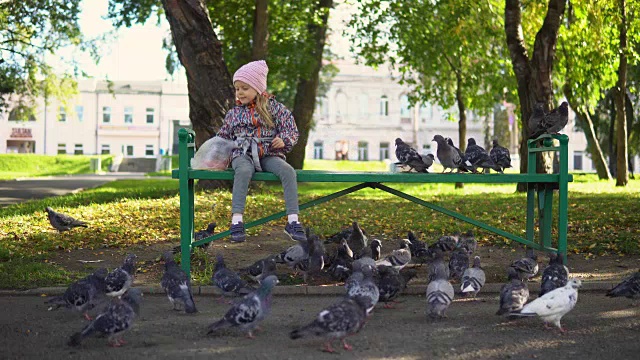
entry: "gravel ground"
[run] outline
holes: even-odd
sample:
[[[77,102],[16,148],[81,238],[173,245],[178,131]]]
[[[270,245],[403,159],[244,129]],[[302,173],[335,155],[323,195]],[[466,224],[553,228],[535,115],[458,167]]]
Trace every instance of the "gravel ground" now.
[[[569,333],[561,334],[556,330],[545,330],[540,319],[523,319],[511,322],[494,315],[498,305],[497,294],[486,294],[475,301],[463,299],[454,301],[449,311],[449,319],[431,321],[424,316],[425,300],[423,296],[404,296],[397,309],[389,310],[378,307],[360,333],[348,339],[355,349],[349,352],[335,345],[342,357],[376,359],[480,359],[535,358],[628,359],[635,358],[639,352],[640,307],[630,307],[630,300],[605,298],[602,292],[581,292],[576,308],[564,318],[563,324]],[[165,296],[144,296],[140,315],[133,328],[124,336],[128,343],[120,349],[107,346],[106,338],[89,338],[78,348],[70,348],[65,344],[71,334],[82,329],[86,323],[79,314],[64,310],[48,311],[43,298],[36,296],[0,296],[0,307],[6,310],[0,316],[0,347],[3,359],[139,359],[144,357],[165,358],[301,359],[335,358],[336,355],[321,353],[321,340],[290,340],[287,335],[292,329],[313,319],[319,310],[335,301],[337,296],[275,296],[271,315],[263,323],[263,331],[256,333],[256,340],[247,339],[240,332],[228,331],[206,336],[206,326],[223,315],[228,306],[222,305],[210,294],[195,297],[200,313],[192,315],[171,311],[171,306]]]

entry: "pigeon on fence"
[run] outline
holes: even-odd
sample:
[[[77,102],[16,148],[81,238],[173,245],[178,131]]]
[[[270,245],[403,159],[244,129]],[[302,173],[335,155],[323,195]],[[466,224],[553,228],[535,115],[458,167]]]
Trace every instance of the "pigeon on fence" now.
[[[53,305],[48,310],[54,310],[62,306],[76,310],[82,313],[86,320],[92,320],[88,313],[96,304],[95,303],[105,292],[105,278],[109,272],[104,268],[100,268],[93,273],[82,279],[73,283],[68,287],[63,295],[52,298],[45,303]]]
[[[636,299],[640,299],[640,271],[639,271],[626,278],[621,282],[613,288],[607,292],[606,296],[611,297],[624,297],[635,300]],[[637,305],[634,301],[633,306]]]
[[[516,260],[511,263],[510,267],[516,270],[521,279],[524,281],[528,280],[533,277],[538,273],[539,267],[537,260],[537,256],[532,248],[528,248],[526,253],[526,257]]]
[[[440,135],[435,135],[432,141],[436,141],[438,145],[436,153],[437,157],[441,164],[444,168],[443,173],[449,168],[451,173],[456,168],[459,172],[461,169],[467,170],[466,169],[471,167],[471,164],[465,164],[465,161],[456,148],[448,144],[446,140]]]
[[[434,275],[433,280],[429,282],[426,292],[427,308],[427,314],[432,318],[437,319],[446,318],[446,311],[453,300],[454,296],[454,290],[451,284],[448,280],[448,274],[440,269],[438,269]]]
[[[83,221],[77,220],[71,216],[56,212],[51,207],[46,207],[47,216],[51,226],[60,232],[64,232],[76,227],[88,227],[87,223]]]
[[[480,257],[475,255],[474,259],[473,266],[465,270],[465,271],[462,277],[461,286],[461,292],[464,294],[471,294],[472,297],[476,297],[478,293],[484,285],[486,280],[486,276],[484,271],[481,267]]]
[[[528,122],[528,127],[530,136],[539,128],[541,123],[545,116],[544,103],[538,101],[533,107],[531,115]]]
[[[494,163],[489,154],[484,148],[477,144],[474,138],[469,138],[467,142],[467,147],[465,153],[466,158],[472,165],[472,171],[475,172],[478,167],[485,169],[489,168],[494,170],[498,172],[502,172],[502,169],[498,165]]]
[[[122,266],[111,271],[105,278],[105,283],[106,295],[113,297],[118,297],[125,293],[131,286],[133,284],[136,268],[135,262],[138,257],[134,254],[129,254],[125,259]]]
[[[432,159],[430,164],[428,164],[430,158],[426,157],[422,157],[418,152],[403,141],[399,137],[395,141],[396,148],[395,153],[398,160],[396,164],[400,165],[407,166],[411,169],[415,170],[418,172],[426,173],[428,168],[433,164]]]
[[[163,256],[165,263],[165,271],[161,280],[161,286],[164,290],[169,300],[173,306],[173,310],[177,310],[177,303],[180,302],[184,304],[185,313],[193,313],[197,312],[192,293],[190,284],[190,280],[186,273],[177,265],[173,258],[172,253],[165,253]]]
[[[500,145],[499,144],[497,139],[494,139],[492,143],[492,147],[490,151],[490,156],[493,162],[501,168],[501,172],[503,172],[505,168],[512,168],[511,162],[510,153],[507,148]]]
[[[534,139],[544,134],[556,134],[560,131],[567,125],[568,121],[568,104],[565,100],[561,105],[544,116],[536,128],[534,128],[530,136],[530,139]]]
[[[216,259],[216,263],[214,269],[214,273],[212,277],[212,281],[213,285],[220,289],[225,296],[233,295],[238,296],[247,294],[254,290],[251,286],[250,286],[235,272],[227,268],[222,254],[217,254]]]
[[[520,311],[526,303],[529,297],[529,291],[526,283],[520,279],[516,270],[512,268],[508,268],[508,272],[509,282],[502,286],[500,292],[500,307],[496,314],[497,315],[501,315]]]
[[[565,286],[568,282],[569,272],[568,268],[564,264],[563,257],[554,252],[549,255],[550,259],[549,264],[542,273],[541,286],[539,297],[557,288]]]

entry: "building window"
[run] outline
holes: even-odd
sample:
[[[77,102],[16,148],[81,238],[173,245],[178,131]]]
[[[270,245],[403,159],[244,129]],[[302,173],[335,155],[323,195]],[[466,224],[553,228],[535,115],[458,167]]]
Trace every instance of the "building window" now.
[[[83,144],[75,144],[74,149],[74,155],[83,155]]]
[[[347,118],[348,114],[348,100],[346,94],[345,94],[341,92],[336,95],[337,110],[336,108],[336,120],[337,122],[341,122]]]
[[[390,159],[389,158],[389,143],[387,142],[383,142],[381,143],[380,144],[380,160]]]
[[[66,144],[64,143],[58,143],[57,153],[60,154],[66,154]]]
[[[103,114],[102,118],[103,123],[110,123],[111,121],[111,107],[107,106],[104,106],[102,110],[103,110]]]
[[[578,151],[575,151],[574,154],[574,165],[573,169],[576,170],[583,170],[583,153]]]
[[[431,145],[429,144],[423,144],[422,149],[422,153],[423,155],[427,155],[430,151],[431,149]]]
[[[145,156],[154,156],[154,146],[152,145],[146,145],[145,150]]]
[[[129,124],[133,123],[133,107],[125,107],[124,110],[124,122],[125,124]]]
[[[134,154],[134,147],[131,145],[127,145],[126,148],[126,156],[133,156]]]
[[[149,124],[153,124],[154,122],[154,108],[146,108],[146,123]]]
[[[400,113],[401,123],[406,124],[410,124],[411,122],[411,110],[409,100],[407,95],[402,95],[400,99]]]
[[[58,121],[62,122],[66,122],[66,111],[65,107],[61,106],[59,107],[58,120]]]
[[[84,118],[84,110],[83,106],[76,106],[75,109],[76,115],[79,122],[82,122]]]
[[[314,144],[314,159],[323,159],[323,142],[321,141],[315,141]]]
[[[101,147],[101,154],[105,155],[106,154],[110,154],[110,145],[108,144],[102,144]]]
[[[368,159],[368,143],[363,141],[359,142],[358,143],[358,160],[361,161],[367,161]]]
[[[383,95],[380,99],[380,115],[384,116],[388,116],[389,114],[389,104],[388,97],[385,95]]]

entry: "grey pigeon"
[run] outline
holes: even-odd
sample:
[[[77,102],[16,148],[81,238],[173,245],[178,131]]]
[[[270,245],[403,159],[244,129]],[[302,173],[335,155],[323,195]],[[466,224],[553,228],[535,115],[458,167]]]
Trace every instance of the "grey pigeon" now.
[[[455,250],[458,246],[459,241],[459,237],[455,235],[454,236],[448,235],[444,235],[439,238],[435,243],[428,247],[433,251],[436,247],[444,252],[451,251]]]
[[[338,246],[336,254],[332,260],[330,265],[327,271],[333,280],[338,281],[344,281],[348,278],[351,273],[352,269],[353,258],[353,254],[348,246],[346,239],[343,239],[340,245]]]
[[[404,269],[400,271],[392,267],[386,266],[378,266],[377,269],[378,275],[378,279],[377,283],[379,291],[379,301],[384,303],[384,308],[393,308],[393,306],[388,303],[393,303],[396,299],[408,285],[409,281],[417,275],[417,271],[414,269]]]
[[[467,232],[458,236],[458,240],[457,247],[461,249],[465,249],[469,255],[473,254],[477,248],[478,244],[477,240],[475,238],[474,234],[472,230],[468,230]]]
[[[352,224],[353,231],[349,234],[351,235],[347,238],[347,243],[354,254],[360,254],[364,248],[368,246],[368,239],[357,222],[355,220]]]
[[[435,135],[433,139],[438,145],[436,153],[437,157],[444,169],[443,174],[448,168],[452,173],[454,169],[458,169],[462,166],[463,160],[459,153],[456,150],[456,149],[449,145],[444,138],[440,135]]]
[[[527,304],[519,311],[511,315],[520,317],[523,316],[537,316],[542,319],[546,327],[550,324],[554,325],[562,332],[566,331],[561,325],[560,321],[562,317],[572,310],[576,305],[578,298],[578,289],[582,284],[580,279],[571,278],[565,286],[553,290]]]
[[[426,258],[431,255],[430,254],[427,243],[418,239],[412,231],[408,231],[408,239],[411,243],[410,248],[412,259],[420,259],[421,264],[425,262]]]
[[[86,320],[92,320],[88,313],[96,304],[96,303],[105,292],[105,278],[108,272],[105,268],[100,268],[93,273],[78,281],[71,284],[62,296],[55,297],[45,302],[52,305],[48,310],[53,310],[63,306],[67,308],[74,309],[82,313]]]
[[[197,311],[192,294],[189,277],[187,275],[174,261],[172,253],[165,253],[163,256],[165,263],[165,270],[161,280],[161,286],[164,290],[175,311],[178,303],[184,304],[185,313],[195,313]]]
[[[308,268],[309,250],[309,244],[308,239],[305,241],[299,241],[294,245],[291,246],[281,253],[275,259],[277,263],[283,263],[296,271],[300,270],[304,271]]]
[[[216,222],[213,222],[209,223],[206,229],[198,231],[194,233],[194,241],[199,241],[206,238],[214,235],[216,226],[217,226]],[[181,252],[181,247],[180,245],[173,248],[173,253],[177,253]],[[202,245],[199,245],[198,248],[200,248],[204,249],[208,248],[211,243],[210,242]]]
[[[449,262],[449,279],[461,280],[462,276],[469,266],[469,257],[466,249],[457,249],[451,254]]]
[[[563,264],[563,257],[554,252],[549,255],[550,259],[549,264],[542,273],[541,286],[539,297],[557,288],[565,286],[568,282],[569,272],[568,268]]]
[[[501,172],[503,172],[505,168],[512,168],[511,162],[510,153],[507,148],[499,145],[497,138],[492,141],[492,147],[490,151],[490,156],[493,162],[501,168]]]
[[[640,270],[625,279],[613,288],[607,292],[606,296],[611,297],[624,297],[635,300],[636,299],[640,299]],[[632,305],[636,305],[635,301]]]
[[[467,159],[466,155],[459,148],[455,146],[452,139],[450,138],[445,138],[446,141],[448,145],[454,149],[458,154],[462,160],[462,165],[458,170],[462,172],[467,172],[471,171],[471,165],[472,165]]]
[[[473,266],[465,270],[465,271],[462,277],[461,286],[461,292],[464,294],[469,294],[473,297],[476,297],[478,293],[484,285],[486,280],[486,276],[484,271],[481,267],[480,258],[479,256],[475,256]]]
[[[247,273],[254,280],[259,283],[265,278],[270,275],[274,275],[276,268],[276,262],[274,256],[268,256],[268,257],[258,260],[248,267],[240,270]]]
[[[352,298],[361,297],[365,299],[367,303],[367,313],[370,313],[378,302],[380,294],[378,288],[373,279],[373,268],[369,267],[365,267],[359,271],[353,273],[345,283],[345,287],[347,288],[347,296]]]
[[[322,350],[331,353],[335,352],[330,343],[335,339],[341,340],[345,350],[352,350],[352,346],[346,342],[346,337],[358,333],[365,323],[367,316],[367,308],[368,304],[365,298],[361,297],[349,298],[351,297],[345,297],[338,302],[320,311],[315,319],[309,324],[294,330],[289,334],[292,340],[312,336],[316,336],[325,338],[325,346]]]
[[[241,300],[233,305],[220,320],[208,326],[208,335],[220,329],[231,327],[239,327],[242,331],[246,332],[249,338],[253,338],[253,331],[263,319],[267,316],[270,311],[271,305],[272,291],[278,282],[276,275],[271,275],[264,279],[257,290],[247,295]]]
[[[375,262],[376,266],[382,265],[387,266],[391,266],[399,270],[405,267],[411,260],[411,253],[410,248],[411,242],[407,239],[401,239],[399,245],[399,249],[393,250],[391,254],[382,259]]]
[[[449,269],[448,265],[444,263],[444,254],[442,250],[437,248],[430,252],[431,257],[429,259],[429,269],[427,281],[430,282],[434,280],[437,273],[447,274],[446,275],[447,280],[450,276]]]
[[[371,256],[374,261],[380,259],[381,255],[382,242],[378,239],[373,239],[371,242],[370,246],[371,250]]]
[[[73,218],[71,216],[56,212],[50,207],[46,207],[47,216],[50,223],[54,228],[60,232],[64,232],[76,227],[88,227],[87,223]]]
[[[528,300],[529,296],[529,291],[526,282],[521,280],[516,270],[512,268],[508,268],[508,272],[509,282],[502,286],[500,292],[500,307],[496,314],[496,315],[511,314],[521,310]]]
[[[432,162],[428,165],[424,161],[422,156],[414,149],[407,144],[398,137],[395,141],[396,148],[395,153],[398,160],[397,164],[407,166],[411,169],[424,173],[428,172],[427,169],[431,166]]]
[[[567,125],[568,121],[568,104],[565,100],[561,105],[544,116],[544,117],[530,135],[530,139],[536,138],[544,134],[556,134],[560,131]]]
[[[122,266],[111,271],[105,278],[105,290],[107,295],[113,297],[118,297],[125,293],[130,288],[133,283],[136,269],[136,262],[137,256],[134,254],[129,254],[125,259]]]
[[[521,279],[525,281],[533,277],[538,273],[539,267],[537,260],[537,256],[532,248],[528,248],[526,252],[526,257],[516,260],[511,263],[510,267],[516,270]]]
[[[254,289],[247,284],[237,273],[227,268],[222,254],[216,254],[216,263],[214,269],[214,273],[212,277],[212,284],[222,291],[225,296],[233,295],[237,296],[247,294],[254,290]]]
[[[325,264],[324,260],[326,256],[325,249],[323,244],[317,235],[313,234],[309,228],[307,228],[307,236],[309,247],[308,267],[304,273],[304,282],[307,283],[309,276],[315,276],[319,275],[324,268]]]
[[[122,297],[113,299],[103,312],[99,315],[81,331],[72,335],[68,343],[69,346],[79,346],[84,338],[96,333],[101,333],[108,336],[108,341],[111,346],[117,347],[121,346],[125,343],[121,337],[123,332],[129,329],[132,325],[135,318],[139,311],[139,306],[142,295],[141,290],[133,288],[124,293]]]
[[[472,171],[476,172],[477,168],[492,169],[498,172],[502,172],[501,167],[494,163],[489,154],[484,148],[477,144],[474,138],[469,138],[467,142],[467,147],[465,151],[466,158],[472,165]]]
[[[544,103],[542,102],[537,102],[533,107],[531,116],[530,117],[528,123],[529,135],[533,134],[540,126],[541,123],[545,116]]]
[[[454,296],[454,288],[448,280],[448,274],[440,269],[438,269],[434,275],[433,280],[429,282],[426,292],[427,308],[427,314],[432,318],[437,319],[446,318],[446,311],[453,300]]]

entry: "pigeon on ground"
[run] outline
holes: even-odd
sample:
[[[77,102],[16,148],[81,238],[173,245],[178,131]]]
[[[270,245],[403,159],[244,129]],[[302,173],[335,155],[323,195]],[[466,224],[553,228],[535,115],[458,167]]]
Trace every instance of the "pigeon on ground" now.
[[[401,239],[399,245],[399,249],[393,250],[391,254],[382,259],[375,262],[376,266],[383,265],[387,266],[391,266],[399,270],[405,267],[411,260],[411,253],[409,248],[411,243],[408,239]]]
[[[543,296],[545,294],[558,288],[565,286],[568,282],[569,272],[568,268],[563,264],[563,257],[554,252],[549,255],[550,259],[549,264],[542,273],[541,288],[539,296]]]
[[[121,338],[123,332],[129,329],[132,325],[135,318],[139,311],[139,306],[142,295],[140,289],[132,288],[123,294],[121,298],[114,298],[104,311],[100,314],[80,332],[73,334],[68,343],[69,346],[79,346],[83,339],[95,333],[101,333],[108,336],[108,342],[110,346],[117,347],[121,346],[126,343]]]
[[[381,252],[382,244],[381,240],[377,239],[373,239],[370,245],[371,250],[372,258],[375,261],[379,260],[381,256]]]
[[[626,278],[621,282],[613,288],[607,292],[606,296],[611,297],[624,297],[635,300],[640,298],[640,269],[639,271],[630,276]],[[637,305],[634,300],[632,304],[633,306]]]
[[[451,254],[449,262],[449,279],[461,280],[464,273],[469,267],[469,257],[466,249],[457,249]]]
[[[165,271],[161,280],[161,286],[164,290],[169,300],[173,306],[173,310],[177,310],[177,304],[180,303],[184,304],[184,309],[186,313],[196,313],[197,311],[192,294],[189,277],[187,275],[175,262],[172,253],[165,253],[163,256],[165,263]]]
[[[60,232],[64,232],[76,227],[88,227],[87,223],[73,218],[71,216],[56,212],[50,207],[46,207],[47,216],[50,223],[54,228]]]
[[[378,288],[373,279],[373,268],[369,267],[365,267],[359,271],[353,273],[345,283],[345,287],[347,288],[347,296],[352,298],[361,297],[365,299],[367,303],[367,313],[370,313],[378,302],[380,294]]]
[[[544,103],[542,102],[537,102],[533,107],[531,115],[528,122],[528,127],[530,136],[539,128],[541,123],[545,116]]]
[[[333,280],[338,281],[344,281],[348,278],[351,273],[352,269],[353,258],[353,254],[349,247],[345,239],[343,239],[341,244],[337,247],[337,252],[334,258],[332,259],[331,264],[327,271]]]
[[[461,249],[465,249],[469,255],[473,254],[477,248],[478,243],[476,239],[472,230],[468,230],[467,232],[458,236],[458,242],[457,247]]]
[[[404,269],[400,271],[392,267],[386,266],[377,266],[378,278],[377,284],[379,291],[379,301],[384,303],[384,308],[393,308],[393,306],[389,304],[395,302],[395,300],[407,286],[408,282],[417,275],[417,271],[414,269]]]
[[[485,169],[489,168],[494,170],[498,172],[502,172],[502,169],[495,163],[494,163],[489,154],[484,148],[477,144],[474,138],[469,138],[467,142],[467,147],[465,153],[467,159],[472,165],[472,171],[476,172],[478,167]]]
[[[308,240],[304,241],[299,241],[280,254],[275,258],[276,263],[283,263],[296,271],[300,270],[305,271],[308,266],[309,252],[309,245]]]
[[[512,167],[511,162],[510,153],[507,148],[500,145],[499,144],[497,139],[494,139],[492,143],[492,147],[490,151],[490,156],[492,161],[501,168],[501,173],[504,169]]]
[[[565,101],[557,108],[546,114],[539,124],[532,132],[529,139],[534,139],[544,134],[557,134],[567,125],[568,121],[568,103]]]
[[[440,269],[439,268],[433,276],[434,280],[430,281],[427,287],[426,293],[427,307],[427,314],[432,318],[437,319],[446,318],[446,311],[453,300],[454,296],[454,288],[448,280],[448,274]]]
[[[274,256],[269,256],[259,260],[254,263],[248,267],[240,270],[247,273],[254,280],[259,283],[265,278],[270,275],[274,275],[276,268],[276,262]]]
[[[93,273],[82,279],[73,283],[66,289],[65,293],[61,296],[54,297],[45,303],[53,305],[48,310],[54,310],[63,306],[67,308],[74,309],[82,313],[86,320],[92,320],[88,313],[96,304],[100,298],[105,292],[105,278],[108,273],[106,268],[100,268]]]
[[[451,251],[455,250],[458,246],[459,241],[459,237],[455,235],[452,236],[448,235],[444,235],[439,238],[436,242],[429,246],[430,249],[433,250],[436,248],[438,248],[444,252]]]
[[[249,338],[254,338],[253,331],[258,325],[269,313],[271,306],[272,291],[278,282],[276,275],[271,275],[263,280],[259,288],[255,291],[246,295],[232,306],[220,320],[209,325],[207,334],[210,334],[220,329],[231,327],[239,327],[242,331],[246,332]]]
[[[438,145],[436,153],[438,159],[443,167],[443,173],[448,169],[450,169],[450,174],[454,169],[458,169],[458,173],[460,170],[460,168],[466,168],[463,159],[455,148],[448,144],[446,140],[440,135],[435,135],[432,141],[436,141]]]
[[[432,163],[427,165],[424,160],[422,156],[414,149],[398,137],[395,141],[396,148],[395,153],[398,160],[396,164],[406,166],[407,166],[411,169],[408,171],[415,170],[418,172],[426,173],[428,168]]]
[[[335,339],[341,340],[345,350],[352,350],[352,346],[346,342],[346,337],[358,333],[365,323],[367,316],[367,308],[368,304],[366,299],[362,297],[354,297],[356,298],[345,297],[338,302],[320,311],[316,319],[307,325],[294,330],[290,334],[290,338],[294,340],[310,336],[318,336],[326,339],[323,350],[330,353],[335,352],[330,343]]]
[[[564,287],[558,288],[534,300],[527,304],[518,312],[511,315],[522,317],[533,316],[537,316],[541,318],[547,328],[549,324],[555,325],[562,333],[567,331],[562,327],[560,322],[561,318],[574,308],[578,299],[578,289],[582,284],[580,279],[571,278]]]
[[[539,267],[537,260],[537,256],[532,248],[528,248],[526,253],[526,257],[516,260],[511,263],[510,267],[516,270],[521,279],[524,281],[528,280],[533,277],[538,273]]]
[[[520,279],[516,270],[512,268],[508,268],[508,272],[509,282],[502,286],[500,292],[500,307],[496,314],[496,315],[511,314],[521,310],[526,303],[529,297],[529,291],[526,283]]]
[[[216,254],[216,263],[214,269],[214,273],[212,277],[212,281],[213,285],[220,289],[225,296],[235,296],[246,295],[255,289],[250,286],[235,272],[227,268],[222,254]]]
[[[368,238],[363,232],[358,223],[355,220],[352,224],[352,228],[353,230],[350,235],[347,239],[347,243],[354,254],[360,254],[364,248],[368,245]]]
[[[311,276],[315,276],[319,275],[324,268],[325,264],[325,249],[323,244],[318,236],[314,234],[313,235],[308,227],[307,229],[307,236],[309,247],[309,256],[308,261],[309,263],[307,269],[304,274],[304,282],[307,283],[308,277]]]
[[[198,231],[194,233],[194,241],[199,241],[206,238],[214,235],[216,226],[217,226],[216,222],[211,222],[206,229]],[[181,246],[179,245],[173,248],[173,253],[180,253],[181,251]],[[199,245],[198,248],[204,249],[208,248],[211,243],[209,242],[202,245]]]
[[[431,251],[429,260],[429,269],[427,281],[429,282],[434,281],[437,273],[442,273],[447,275],[446,278],[448,279],[450,275],[449,273],[449,269],[448,265],[444,261],[444,252],[440,248],[436,248]]]
[[[485,272],[481,267],[480,257],[475,255],[474,259],[473,266],[465,270],[465,271],[462,277],[461,292],[466,295],[469,294],[473,297],[476,297],[478,293],[484,285],[486,280]]]
[[[122,266],[111,271],[105,278],[105,287],[107,296],[118,297],[125,293],[131,286],[134,279],[136,268],[135,262],[137,258],[136,254],[128,254]]]

